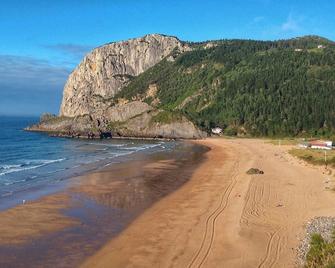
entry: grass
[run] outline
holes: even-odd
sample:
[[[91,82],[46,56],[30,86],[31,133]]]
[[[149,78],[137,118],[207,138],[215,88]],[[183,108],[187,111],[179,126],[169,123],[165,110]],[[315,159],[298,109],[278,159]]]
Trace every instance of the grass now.
[[[70,117],[62,116],[53,116],[55,117],[43,118],[43,120],[41,120],[41,123],[51,124],[55,124],[60,123],[67,120],[71,119]]]
[[[284,139],[277,139],[269,140],[268,143],[270,143],[274,145],[297,145],[299,142],[299,140],[295,139],[286,138]]]
[[[117,121],[115,122],[109,122],[107,126],[107,130],[114,132],[118,132],[116,131],[121,128],[123,124],[123,122],[119,122]]]
[[[325,162],[325,151],[323,150],[303,149],[295,149],[290,149],[289,153],[294,156],[307,162],[314,165],[323,165],[327,164],[332,166],[335,167],[335,150],[327,151],[326,150],[327,158],[327,162]]]
[[[321,53],[325,50],[324,49],[316,48],[312,48],[307,50],[310,54],[311,52],[314,53]]]
[[[308,268],[334,268],[335,266],[335,246],[334,235],[334,231],[333,234],[332,241],[328,242],[324,240],[320,234],[313,234],[311,238],[310,245],[310,249],[306,257],[306,262],[305,267]]]
[[[153,116],[150,123],[153,124],[155,123],[168,124],[175,122],[181,122],[182,120],[183,119],[181,114],[174,112],[166,111],[162,111],[157,114],[158,115]]]

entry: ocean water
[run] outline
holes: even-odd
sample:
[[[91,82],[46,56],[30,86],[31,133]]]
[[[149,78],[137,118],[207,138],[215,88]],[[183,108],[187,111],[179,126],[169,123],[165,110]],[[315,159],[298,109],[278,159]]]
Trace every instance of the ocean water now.
[[[112,140],[87,140],[60,138],[50,137],[43,133],[26,132],[22,128],[37,122],[39,118],[17,117],[0,117],[0,200],[10,196],[10,198],[24,191],[48,185],[56,185],[71,177],[75,176],[110,165],[116,162],[129,160],[134,153],[141,152],[151,153],[163,150],[171,150],[175,143],[158,141],[144,141]]]

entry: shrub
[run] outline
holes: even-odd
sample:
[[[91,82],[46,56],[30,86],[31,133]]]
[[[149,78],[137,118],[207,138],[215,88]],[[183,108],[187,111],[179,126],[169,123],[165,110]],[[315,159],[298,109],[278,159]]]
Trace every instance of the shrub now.
[[[55,114],[47,113],[43,113],[40,117],[40,122],[46,122],[51,120],[52,119],[56,118],[57,116]]]
[[[335,266],[335,243],[333,238],[332,241],[328,242],[325,241],[320,234],[313,234],[311,238],[310,246],[310,250],[307,254],[305,267],[308,268],[334,268]]]
[[[236,127],[232,127],[231,126],[227,127],[224,131],[224,134],[230,136],[236,136],[238,132]]]
[[[178,122],[182,121],[183,118],[181,114],[176,112],[165,111],[161,111],[156,115],[152,117],[151,122],[152,123],[156,123],[169,124],[174,122]]]

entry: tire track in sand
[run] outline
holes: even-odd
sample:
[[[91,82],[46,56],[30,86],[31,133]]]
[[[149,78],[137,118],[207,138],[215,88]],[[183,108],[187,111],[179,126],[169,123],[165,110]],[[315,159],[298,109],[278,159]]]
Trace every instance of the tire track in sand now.
[[[261,218],[261,215],[264,216],[264,209],[266,209],[265,204],[270,204],[271,189],[270,185],[259,179],[255,180],[256,176],[252,176],[246,197],[241,218],[239,223],[248,226],[251,224],[256,226],[266,224]],[[280,235],[280,228],[275,230],[266,232],[269,236],[265,252],[265,256],[261,260],[257,267],[260,268],[269,268],[274,266],[278,260],[280,254],[282,243],[282,238]],[[255,162],[255,166],[260,167],[262,166],[262,160],[258,154],[258,158]]]
[[[259,219],[260,214],[264,213],[263,209],[264,209],[260,202],[264,197],[266,191],[265,189],[265,185],[262,181],[261,185],[256,175],[251,175],[251,177],[247,192],[245,198],[244,207],[243,205],[242,214],[240,220],[240,225],[250,226],[248,225],[251,224],[255,224],[255,220]],[[260,160],[256,160],[252,165],[252,166],[261,167],[260,162]]]
[[[215,235],[215,225],[218,218],[227,207],[229,198],[233,189],[237,182],[238,168],[239,164],[238,159],[234,164],[233,171],[233,175],[231,180],[229,184],[225,189],[223,194],[221,197],[218,207],[207,217],[205,226],[205,230],[203,238],[199,248],[196,253],[187,267],[189,268],[194,267],[198,267],[198,268],[202,266],[206,260],[211,250],[214,241]],[[207,247],[205,247],[206,242],[209,238],[209,243]],[[197,261],[201,262],[196,266]],[[202,254],[205,254],[201,257],[201,256]]]
[[[260,268],[266,267],[267,268],[273,267],[277,261],[278,261],[281,248],[281,241],[282,239],[280,235],[279,236],[280,230],[277,230],[272,233],[271,232],[270,238],[267,245],[265,257],[263,258],[257,267]]]

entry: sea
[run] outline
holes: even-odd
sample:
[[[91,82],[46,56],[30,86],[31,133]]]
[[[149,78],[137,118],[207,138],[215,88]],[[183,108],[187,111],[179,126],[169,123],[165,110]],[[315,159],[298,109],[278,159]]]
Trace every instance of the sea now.
[[[38,117],[16,117],[0,116],[0,209],[7,208],[11,203],[2,202],[7,199],[12,200],[12,205],[16,205],[19,197],[25,198],[22,193],[32,193],[34,189],[39,190],[44,189],[44,194],[47,191],[57,190],[61,186],[63,181],[81,174],[97,170],[121,161],[129,161],[133,155],[139,152],[152,153],[159,151],[172,150],[176,143],[161,141],[119,140],[118,139],[100,140],[91,140],[49,137],[46,133],[29,132],[25,131],[24,128],[39,121]]]

